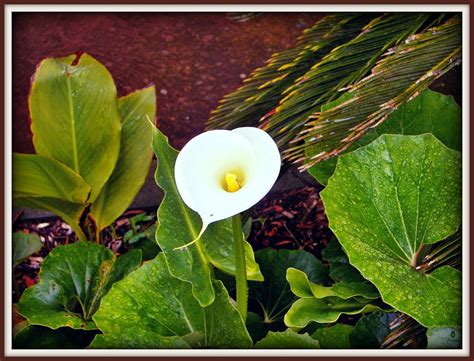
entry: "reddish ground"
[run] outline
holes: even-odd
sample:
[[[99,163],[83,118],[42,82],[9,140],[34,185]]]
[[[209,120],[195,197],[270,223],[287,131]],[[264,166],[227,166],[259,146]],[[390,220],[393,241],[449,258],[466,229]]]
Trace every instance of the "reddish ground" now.
[[[27,97],[31,78],[37,64],[45,57],[59,57],[80,51],[87,52],[105,64],[114,76],[120,96],[153,82],[157,85],[158,124],[163,131],[169,135],[174,146],[181,147],[193,136],[201,132],[210,112],[224,95],[238,87],[243,79],[255,68],[262,65],[271,54],[292,46],[303,29],[313,24],[322,15],[314,13],[281,13],[267,14],[242,22],[233,20],[225,13],[35,13],[16,13],[13,19],[13,150],[20,152],[33,152],[27,109]]]

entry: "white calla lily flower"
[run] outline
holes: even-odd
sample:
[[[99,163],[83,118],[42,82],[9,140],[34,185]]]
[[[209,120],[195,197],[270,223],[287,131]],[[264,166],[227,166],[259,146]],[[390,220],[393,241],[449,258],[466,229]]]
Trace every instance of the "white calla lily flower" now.
[[[202,228],[198,236],[192,243],[199,239],[210,223],[228,218],[248,209],[262,199],[270,190],[276,181],[280,170],[281,162],[280,153],[273,139],[264,131],[258,128],[250,127],[244,127],[231,130],[213,130],[202,133],[192,139],[186,144],[178,155],[175,165],[175,178],[177,187],[181,197],[187,206],[198,213],[202,220]]]

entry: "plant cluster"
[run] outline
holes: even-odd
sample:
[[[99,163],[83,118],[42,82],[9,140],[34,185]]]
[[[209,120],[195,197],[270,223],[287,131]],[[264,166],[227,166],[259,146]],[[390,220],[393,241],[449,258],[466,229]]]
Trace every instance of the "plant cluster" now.
[[[149,143],[157,157],[156,182],[165,195],[158,209],[155,238],[161,252],[144,263],[139,249],[117,256],[100,244],[81,242],[55,248],[43,261],[38,283],[24,292],[16,310],[26,319],[14,329],[14,347],[23,348],[325,348],[379,348],[394,343],[394,321],[403,316],[418,327],[414,336],[418,347],[443,348],[460,347],[461,303],[460,241],[461,237],[461,110],[452,98],[426,89],[429,83],[456,64],[460,47],[458,15],[409,14],[344,14],[327,16],[303,34],[298,47],[273,56],[266,67],[257,70],[244,87],[226,97],[209,122],[211,126],[233,128],[254,124],[262,116],[263,126],[292,159],[303,157],[304,166],[325,189],[320,193],[334,238],[323,250],[321,260],[304,250],[253,250],[237,215],[253,204],[266,193],[254,191],[251,201],[242,197],[243,208],[232,208],[230,202],[239,202],[239,192],[253,185],[242,183],[238,172],[227,173],[221,185],[230,193],[221,195],[225,205],[204,195],[218,193],[219,183],[210,185],[204,180],[223,160],[240,164],[228,154],[234,140],[239,151],[245,142],[220,130],[222,154],[206,153],[194,163],[192,151],[181,158],[164,135],[145,120],[155,116],[154,91],[152,87],[117,100],[113,81],[103,66],[87,55],[42,61],[33,80],[30,105],[36,155],[14,155],[14,200],[20,204],[50,209],[71,223],[81,239],[93,239],[94,232],[83,232],[83,227],[92,224],[99,230],[111,223],[129,204],[149,167]],[[37,242],[18,235],[15,240],[15,264],[37,248]],[[140,241],[141,234],[134,226],[126,239],[132,244]],[[205,221],[212,209],[217,209],[217,221]],[[252,176],[267,182],[259,167]],[[351,89],[339,98],[341,86]],[[249,286],[242,291],[242,273]]]

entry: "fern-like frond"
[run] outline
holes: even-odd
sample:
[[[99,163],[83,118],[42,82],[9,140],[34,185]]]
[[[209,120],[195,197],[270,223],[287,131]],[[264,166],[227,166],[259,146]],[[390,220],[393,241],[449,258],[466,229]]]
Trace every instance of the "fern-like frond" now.
[[[328,108],[319,113],[314,114],[314,120],[308,123],[307,129],[301,131],[301,136],[295,141],[295,145],[287,150],[285,157],[289,160],[295,162],[306,162],[300,169],[307,169],[319,161],[338,155],[364,134],[368,129],[376,126],[385,120],[387,116],[401,105],[415,97],[432,83],[436,79],[461,62],[461,18],[458,14],[439,26],[430,28],[410,37],[403,43],[388,50],[372,70],[370,75],[353,85],[345,95],[346,101]]]
[[[281,101],[275,112],[266,122],[264,129],[275,137],[280,147],[285,149],[289,142],[295,139],[295,134],[304,129],[303,127],[314,113],[320,111],[322,105],[340,96],[339,90],[359,80],[368,73],[375,63],[386,50],[418,31],[429,18],[430,14],[408,13],[392,13],[377,18],[370,22],[356,38],[334,49],[318,63],[314,66],[291,86],[284,91],[285,96]]]
[[[234,92],[227,95],[221,100],[221,104],[211,113],[211,117],[207,123],[207,129],[216,129],[220,128],[229,129],[241,126],[257,126],[260,118],[273,109],[278,103],[281,97],[281,92],[309,69],[313,65],[323,58],[332,48],[350,40],[359,33],[363,26],[373,18],[375,14],[346,14],[327,15],[312,27],[304,31],[303,35],[299,38],[297,46],[282,52],[274,54],[267,62],[265,66],[257,69],[245,81],[244,85]]]

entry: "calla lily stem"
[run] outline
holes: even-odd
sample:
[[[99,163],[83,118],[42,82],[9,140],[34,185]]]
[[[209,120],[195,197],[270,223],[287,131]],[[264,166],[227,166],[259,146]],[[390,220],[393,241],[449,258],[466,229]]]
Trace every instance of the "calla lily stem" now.
[[[234,247],[236,274],[236,295],[237,308],[245,322],[247,313],[248,295],[246,269],[244,247],[244,238],[242,228],[241,216],[238,214],[232,217],[232,222],[234,243]]]

